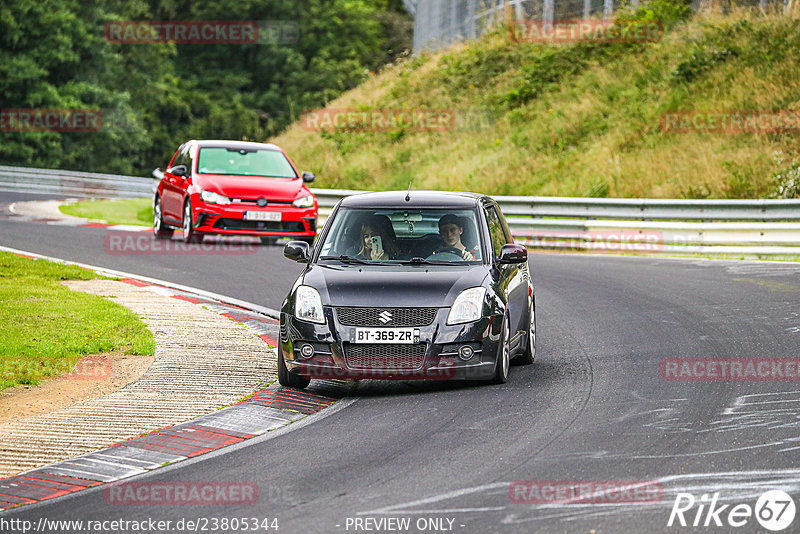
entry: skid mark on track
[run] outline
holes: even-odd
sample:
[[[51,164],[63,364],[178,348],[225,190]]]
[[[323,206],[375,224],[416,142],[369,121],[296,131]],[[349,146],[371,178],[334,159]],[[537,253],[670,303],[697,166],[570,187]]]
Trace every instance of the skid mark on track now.
[[[696,473],[662,476],[658,478],[647,477],[650,482],[660,484],[663,489],[662,499],[658,502],[638,503],[619,503],[609,502],[591,503],[571,502],[567,504],[523,504],[512,502],[509,495],[510,481],[456,489],[412,501],[360,512],[359,516],[398,515],[424,515],[428,514],[459,515],[460,522],[466,522],[471,515],[479,516],[486,523],[486,516],[496,515],[498,522],[505,525],[534,523],[557,520],[568,522],[624,514],[637,516],[646,511],[664,513],[664,525],[678,493],[690,493],[694,495],[720,493],[719,500],[720,504],[747,502],[754,504],[758,497],[768,490],[778,489],[793,495],[800,495],[800,469],[781,470],[766,470]]]
[[[792,452],[800,449],[800,405],[800,390],[747,394],[735,397],[709,424],[680,416],[686,411],[681,407],[689,399],[671,399],[651,402],[658,403],[653,407],[624,414],[616,419],[616,423],[641,418],[643,428],[654,429],[667,434],[713,434],[742,432],[759,429],[771,438],[769,442],[722,449],[657,455],[635,454],[619,454],[606,450],[581,451],[557,455],[547,456],[546,460],[593,459],[627,460],[640,459],[658,459],[705,456],[750,450],[762,450],[774,448],[779,452]],[[728,442],[735,443],[738,439],[732,437]],[[778,435],[782,430],[784,435]]]

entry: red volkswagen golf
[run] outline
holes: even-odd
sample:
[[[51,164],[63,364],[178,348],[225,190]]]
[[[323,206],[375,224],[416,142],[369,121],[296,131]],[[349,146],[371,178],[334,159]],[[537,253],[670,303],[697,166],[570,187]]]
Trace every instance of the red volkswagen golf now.
[[[211,140],[192,140],[181,145],[163,173],[154,196],[154,233],[157,238],[166,239],[171,237],[175,229],[182,229],[183,241],[198,242],[205,235],[221,234],[259,236],[264,243],[274,243],[280,236],[312,242],[316,234],[318,201],[305,184],[314,180],[315,176],[309,172],[299,173],[287,155],[276,145],[250,142]]]

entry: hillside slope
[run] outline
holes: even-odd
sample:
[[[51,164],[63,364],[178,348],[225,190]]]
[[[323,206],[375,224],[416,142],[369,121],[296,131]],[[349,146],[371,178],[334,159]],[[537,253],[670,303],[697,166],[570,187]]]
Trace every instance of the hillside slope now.
[[[476,41],[457,45],[434,55],[425,54],[391,66],[328,105],[330,109],[352,109],[362,111],[412,109],[455,110],[460,122],[444,131],[416,131],[412,129],[316,131],[300,120],[272,141],[283,147],[303,169],[317,173],[317,187],[386,190],[406,187],[412,177],[416,188],[480,191],[497,195],[530,195],[683,198],[756,198],[797,195],[797,177],[800,164],[800,129],[784,131],[678,133],[662,129],[663,113],[694,110],[800,110],[800,35],[797,16],[773,16],[744,12],[726,15],[694,14],[677,4],[656,0],[626,18],[661,22],[666,30],[662,39],[654,43],[580,43],[559,45],[515,42],[502,30]]]

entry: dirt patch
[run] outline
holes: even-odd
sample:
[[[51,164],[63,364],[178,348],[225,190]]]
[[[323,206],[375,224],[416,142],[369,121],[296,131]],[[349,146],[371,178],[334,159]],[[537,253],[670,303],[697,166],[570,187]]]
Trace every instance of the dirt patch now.
[[[18,386],[0,391],[0,424],[25,417],[44,414],[109,394],[142,377],[154,361],[154,356],[128,355],[118,351],[89,355],[79,360],[72,372],[48,380],[36,386]]]

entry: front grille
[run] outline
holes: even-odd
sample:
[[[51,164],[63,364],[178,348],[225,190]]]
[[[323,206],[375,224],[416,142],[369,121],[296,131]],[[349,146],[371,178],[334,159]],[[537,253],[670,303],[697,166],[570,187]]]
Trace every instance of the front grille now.
[[[302,233],[306,231],[304,225],[299,221],[283,221],[279,222],[267,221],[246,221],[242,219],[218,218],[213,227],[220,229],[245,230],[278,231]]]
[[[425,352],[425,344],[345,344],[344,349],[347,366],[352,369],[369,370],[406,370],[414,370],[422,368]]]
[[[369,307],[336,307],[336,313],[339,321],[342,325],[349,326],[378,327],[425,326],[430,325],[435,319],[437,308],[391,308]]]
[[[256,204],[258,199],[256,198],[231,198],[232,202],[236,204],[243,203],[252,204]],[[267,200],[267,205],[292,205],[293,201],[275,200]]]

